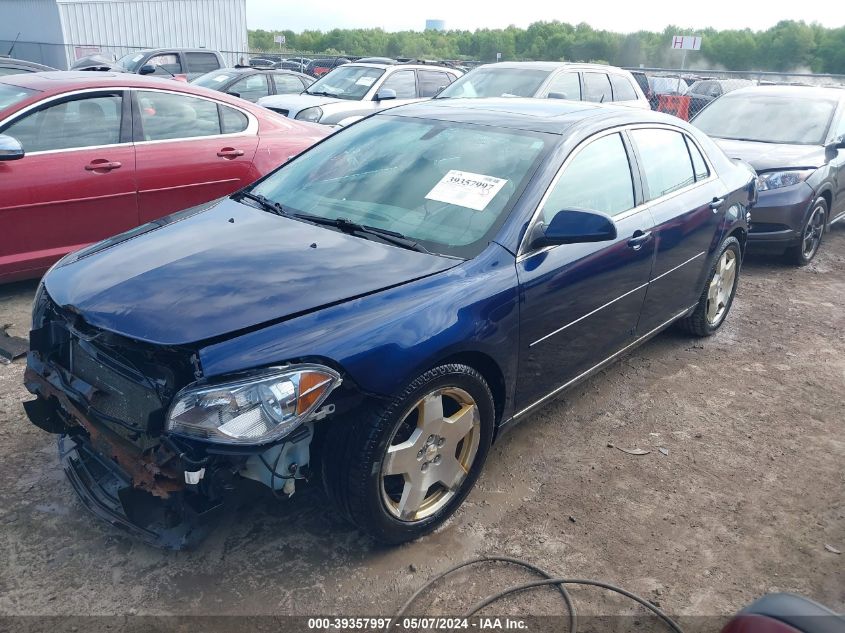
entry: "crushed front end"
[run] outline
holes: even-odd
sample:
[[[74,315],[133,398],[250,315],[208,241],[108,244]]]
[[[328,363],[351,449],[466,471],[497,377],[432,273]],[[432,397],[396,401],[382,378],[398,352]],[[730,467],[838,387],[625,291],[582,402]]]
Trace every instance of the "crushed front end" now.
[[[276,386],[265,369],[260,379],[239,377],[222,385],[203,380],[195,349],[146,344],[88,325],[83,316],[55,304],[41,285],[36,297],[24,385],[36,398],[23,404],[30,420],[45,431],[59,435],[59,453],[65,473],[85,506],[100,518],[156,546],[177,550],[197,544],[209,530],[216,515],[236,495],[240,479],[256,479],[276,492],[292,494],[296,479],[308,478],[309,446],[313,433],[312,422],[334,407],[317,408],[340,379],[332,370],[331,384],[300,393],[297,382],[280,405],[270,392],[265,401],[252,394],[264,394],[253,384]],[[305,399],[309,407],[305,415],[297,415]],[[284,406],[294,407],[288,417]],[[237,397],[250,399],[237,405]]]

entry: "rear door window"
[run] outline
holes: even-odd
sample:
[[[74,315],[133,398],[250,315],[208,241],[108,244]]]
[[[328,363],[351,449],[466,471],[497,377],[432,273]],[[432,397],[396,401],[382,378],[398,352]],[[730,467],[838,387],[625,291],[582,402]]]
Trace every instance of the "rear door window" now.
[[[138,97],[144,141],[152,141],[176,139],[217,135],[221,133],[220,118],[216,102],[185,95],[161,92],[139,91]]]
[[[593,102],[608,103],[612,101],[612,96],[611,85],[609,80],[607,74],[594,72],[583,72],[584,84],[584,100]]]
[[[119,93],[106,95],[93,95],[82,98],[65,101],[30,113],[0,131],[18,140],[26,152],[53,151],[119,144],[120,140],[122,109],[122,97]]]
[[[581,90],[579,76],[577,72],[565,72],[559,74],[553,78],[549,86],[548,95],[551,98],[555,98],[573,100],[581,100]]]
[[[666,129],[635,129],[630,134],[636,146],[647,183],[647,200],[652,200],[677,191],[694,183],[696,179],[687,145],[683,135],[679,132]]]
[[[221,66],[216,55],[212,53],[198,52],[187,52],[185,55],[189,73],[196,74],[201,74],[219,69]]]
[[[237,133],[245,131],[249,124],[249,119],[243,112],[227,106],[219,105],[221,119],[222,131],[225,134]]]
[[[603,212],[613,217],[633,208],[635,204],[633,183],[629,160],[623,141],[617,132],[591,142],[578,152],[567,166],[552,190],[543,206],[542,212],[544,221],[548,223],[560,210],[587,210]]]
[[[627,78],[621,75],[610,74],[609,76],[613,92],[613,101],[632,101],[637,100],[637,95],[633,86]]]
[[[689,137],[685,137],[688,148],[692,161],[696,181],[703,180],[709,176],[709,169],[706,162],[698,148],[695,144]]]

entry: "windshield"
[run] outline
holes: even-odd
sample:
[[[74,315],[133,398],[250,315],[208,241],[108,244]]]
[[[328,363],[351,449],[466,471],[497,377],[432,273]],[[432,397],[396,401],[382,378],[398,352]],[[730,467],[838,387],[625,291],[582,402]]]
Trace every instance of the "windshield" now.
[[[337,133],[284,166],[254,187],[252,191],[280,204],[290,213],[305,213],[332,219],[342,218],[360,224],[399,233],[419,243],[430,251],[464,258],[473,257],[483,249],[506,217],[537,165],[553,142],[549,135],[468,124],[380,115],[363,121]]]
[[[113,65],[129,72],[135,72],[140,68],[140,63],[144,57],[144,53],[130,53],[118,59]]]
[[[35,93],[36,91],[9,84],[0,83],[0,113],[7,108],[9,108],[19,103]]]
[[[464,75],[441,92],[437,98],[473,98],[496,97],[531,97],[535,95],[551,71],[531,69],[481,68]]]
[[[379,77],[384,73],[383,69],[368,67],[344,65],[333,70],[311,85],[305,92],[309,94],[318,94],[350,100],[361,100]]]
[[[229,72],[224,72],[219,70],[215,70],[198,77],[191,82],[196,85],[209,88],[216,89],[229,80],[234,78],[241,73]]]
[[[718,138],[788,144],[817,145],[823,144],[836,107],[836,101],[825,99],[753,94],[746,92],[728,94],[715,101],[694,119],[693,124],[710,136]]]

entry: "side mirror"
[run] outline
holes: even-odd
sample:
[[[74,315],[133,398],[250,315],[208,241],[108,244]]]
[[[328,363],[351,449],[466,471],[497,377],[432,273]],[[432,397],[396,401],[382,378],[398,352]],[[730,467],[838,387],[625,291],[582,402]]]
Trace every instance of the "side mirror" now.
[[[845,135],[843,135],[835,139],[827,145],[826,144],[826,149],[834,152],[840,149],[845,149]]]
[[[155,66],[151,64],[146,64],[141,66],[137,74],[144,75],[155,74],[156,70]]]
[[[25,154],[23,147],[19,141],[11,136],[0,134],[0,161],[9,161],[22,159]]]
[[[392,100],[397,98],[395,90],[386,88],[381,88],[377,93],[375,97],[376,102],[377,101]]]
[[[548,224],[539,223],[535,226],[531,244],[532,249],[561,244],[597,242],[616,240],[617,236],[616,226],[610,217],[602,213],[594,211],[568,210],[564,209],[558,212]]]

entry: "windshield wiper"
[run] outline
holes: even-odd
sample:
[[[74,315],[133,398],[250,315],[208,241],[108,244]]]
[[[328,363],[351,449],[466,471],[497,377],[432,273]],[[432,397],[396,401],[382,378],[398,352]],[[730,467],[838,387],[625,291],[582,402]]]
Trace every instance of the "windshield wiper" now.
[[[345,233],[372,235],[386,242],[406,249],[429,254],[434,254],[417,242],[398,232],[353,222],[345,218],[329,218],[296,212],[293,217],[324,226],[334,227]]]
[[[336,94],[324,91],[317,91],[311,92],[313,91],[306,90],[305,92],[310,95],[330,97],[331,98],[335,98],[339,96]]]
[[[290,217],[291,214],[279,203],[271,200],[260,194],[255,194],[249,191],[240,191],[232,197],[237,197],[238,200],[245,198],[252,200],[260,204],[263,209],[280,216],[286,216]]]

